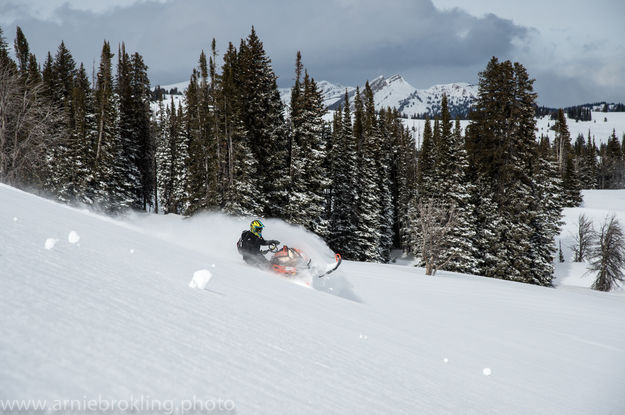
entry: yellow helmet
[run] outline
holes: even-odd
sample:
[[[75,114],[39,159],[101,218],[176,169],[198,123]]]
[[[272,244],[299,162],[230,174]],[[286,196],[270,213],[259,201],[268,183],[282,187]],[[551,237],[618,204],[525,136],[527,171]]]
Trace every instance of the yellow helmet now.
[[[262,235],[262,231],[264,227],[263,223],[259,220],[254,220],[253,222],[252,220],[250,227],[250,231],[255,235],[259,237],[263,236]]]

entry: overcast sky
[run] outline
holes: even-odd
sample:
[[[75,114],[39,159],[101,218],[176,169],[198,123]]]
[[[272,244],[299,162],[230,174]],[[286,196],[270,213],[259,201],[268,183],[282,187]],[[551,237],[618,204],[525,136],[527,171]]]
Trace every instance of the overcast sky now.
[[[82,61],[90,69],[98,59],[103,40],[108,39],[114,48],[123,40],[128,51],[141,53],[148,64],[152,85],[174,83],[188,79],[202,49],[209,50],[211,38],[216,37],[219,51],[225,51],[230,40],[237,46],[254,25],[272,61],[281,86],[291,86],[296,52],[301,49],[305,66],[316,79],[351,85],[361,84],[381,74],[388,76],[399,73],[416,88],[425,88],[438,83],[475,82],[491,56],[522,62],[535,79],[540,105],[563,106],[604,100],[623,102],[625,98],[625,32],[622,20],[625,15],[625,2],[618,0],[571,1],[563,0],[530,0],[509,2],[501,0],[314,0],[302,2],[290,0],[0,0],[0,25],[9,44],[13,43],[16,25],[21,27],[40,62],[64,40],[77,61]]]

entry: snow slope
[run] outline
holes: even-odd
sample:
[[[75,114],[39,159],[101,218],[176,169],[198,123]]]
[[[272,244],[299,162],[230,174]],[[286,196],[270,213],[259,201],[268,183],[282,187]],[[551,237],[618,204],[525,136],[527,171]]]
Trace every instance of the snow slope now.
[[[171,90],[175,88],[178,90],[178,94],[167,94],[169,93],[163,95],[163,103],[165,107],[171,106],[172,98],[176,108],[177,108],[184,104],[184,93],[187,88],[189,84],[189,81],[182,81],[174,84],[159,86],[169,92]],[[151,102],[150,107],[152,111],[155,115],[158,114],[159,110],[158,102]]]
[[[614,112],[606,113],[594,111],[591,114],[591,121],[576,121],[567,117],[567,126],[569,130],[572,143],[574,143],[578,135],[582,135],[586,141],[589,132],[596,141],[597,146],[601,143],[606,143],[614,130],[620,143],[625,133],[625,112]],[[548,135],[552,143],[555,138],[555,132],[550,127],[554,126],[555,121],[551,120],[549,115],[541,118],[537,119],[537,136]]]
[[[583,203],[581,207],[564,209],[564,223],[558,241],[561,241],[565,262],[563,263],[555,262],[555,284],[563,286],[586,287],[591,287],[595,279],[594,275],[587,272],[587,263],[573,263],[574,252],[571,246],[575,244],[575,237],[578,227],[578,218],[582,213],[591,219],[595,230],[599,230],[606,218],[612,215],[616,216],[622,226],[625,227],[625,190],[583,190]]]
[[[242,264],[233,246],[246,221],[210,215],[188,220],[170,216],[133,217],[120,221],[67,207],[0,185],[0,406],[14,399],[127,399],[171,400],[183,405],[186,400],[224,400],[233,404],[239,414],[311,413],[478,414],[625,414],[625,296],[617,293],[608,294],[570,288],[552,289],[447,273],[428,278],[414,267],[346,262],[338,272],[336,290],[322,284],[312,290]],[[290,243],[299,238],[317,257],[331,254],[315,237],[277,221],[268,222],[264,233]],[[193,274],[205,268],[212,276],[204,291],[188,287]]]

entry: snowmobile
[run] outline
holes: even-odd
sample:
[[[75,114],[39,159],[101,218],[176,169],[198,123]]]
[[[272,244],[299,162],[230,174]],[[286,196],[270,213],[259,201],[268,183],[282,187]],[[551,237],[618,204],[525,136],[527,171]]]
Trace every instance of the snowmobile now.
[[[273,253],[270,260],[271,270],[286,277],[293,276],[304,270],[312,270],[313,276],[320,278],[326,276],[335,271],[340,265],[343,259],[339,253],[335,254],[335,263],[330,265],[324,269],[320,270],[311,265],[311,259],[304,254],[302,250],[284,245],[280,248],[275,245],[270,245],[268,251]]]

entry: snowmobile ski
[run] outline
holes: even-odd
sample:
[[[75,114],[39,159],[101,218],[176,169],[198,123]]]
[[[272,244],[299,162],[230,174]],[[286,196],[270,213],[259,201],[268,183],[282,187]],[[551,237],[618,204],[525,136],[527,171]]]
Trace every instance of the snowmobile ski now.
[[[322,278],[330,274],[336,270],[341,264],[342,263],[342,259],[341,255],[337,253],[335,256],[336,261],[335,265],[330,268],[323,273],[319,275],[317,275],[317,278]]]

